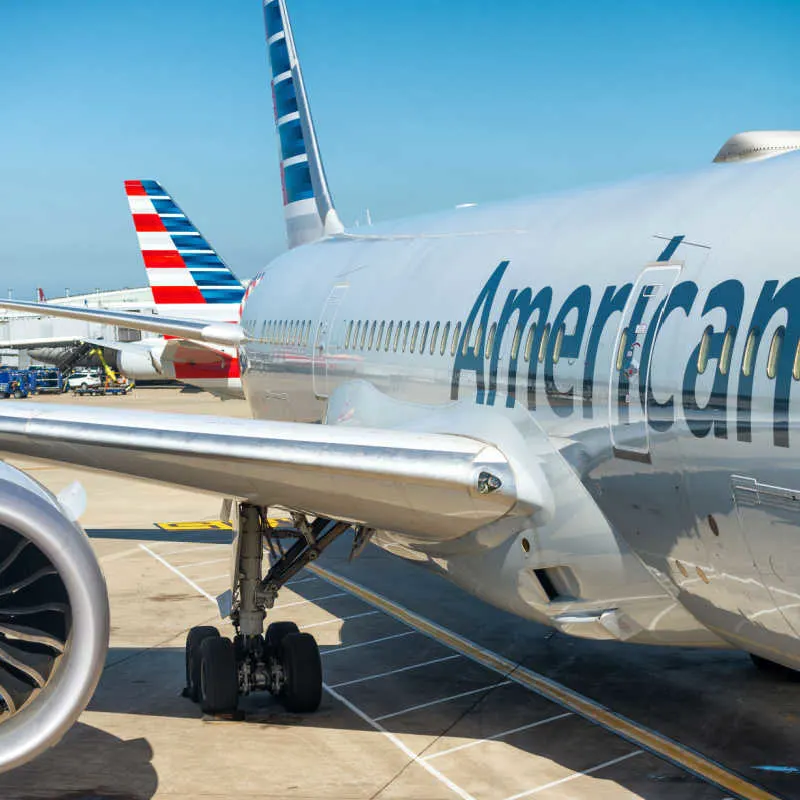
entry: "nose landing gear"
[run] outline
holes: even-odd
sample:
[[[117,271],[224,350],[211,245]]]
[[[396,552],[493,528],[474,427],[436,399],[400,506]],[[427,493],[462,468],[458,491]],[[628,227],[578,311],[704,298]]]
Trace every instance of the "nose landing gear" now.
[[[320,518],[309,524],[303,515],[295,515],[293,528],[272,528],[267,519],[267,509],[243,503],[237,507],[234,544],[234,574],[230,596],[231,608],[230,616],[237,633],[233,640],[221,636],[215,627],[205,626],[192,628],[187,635],[185,652],[186,668],[186,696],[199,703],[203,711],[211,714],[232,713],[237,709],[239,698],[255,691],[268,691],[278,698],[289,712],[311,713],[319,707],[322,694],[322,673],[319,649],[312,635],[300,632],[296,624],[289,621],[274,622],[262,633],[267,610],[273,607],[279,589],[308,563],[313,560],[334,540],[349,528],[348,524]],[[271,567],[262,579],[262,562],[265,544],[269,548]],[[295,542],[285,549],[284,540],[293,538]]]

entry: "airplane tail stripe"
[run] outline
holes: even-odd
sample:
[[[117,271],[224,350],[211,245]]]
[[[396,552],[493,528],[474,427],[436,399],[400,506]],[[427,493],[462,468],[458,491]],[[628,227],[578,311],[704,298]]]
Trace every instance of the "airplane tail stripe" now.
[[[151,286],[154,301],[156,305],[167,304],[201,304],[206,302],[198,287],[194,286]]]
[[[127,196],[141,196],[147,194],[140,180],[129,180],[125,182],[125,188]]]
[[[135,229],[137,232],[163,232],[167,229],[158,214],[139,214],[133,213],[133,218]]]
[[[186,264],[180,253],[176,250],[142,250],[142,255],[144,260],[145,266],[148,270],[162,268],[185,268]]]

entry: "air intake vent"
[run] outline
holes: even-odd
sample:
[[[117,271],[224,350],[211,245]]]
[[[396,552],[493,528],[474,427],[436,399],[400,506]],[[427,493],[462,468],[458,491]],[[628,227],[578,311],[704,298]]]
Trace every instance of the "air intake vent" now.
[[[554,602],[561,602],[575,600],[579,595],[577,578],[569,567],[551,567],[547,568],[534,569],[533,571],[549,601]]]

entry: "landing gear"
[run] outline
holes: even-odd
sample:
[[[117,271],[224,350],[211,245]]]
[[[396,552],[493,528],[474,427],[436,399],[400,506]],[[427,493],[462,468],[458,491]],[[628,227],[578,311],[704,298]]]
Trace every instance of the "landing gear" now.
[[[313,560],[335,539],[349,528],[349,524],[318,518],[312,524],[302,515],[294,515],[294,527],[273,528],[267,520],[266,509],[243,503],[238,505],[235,523],[234,556],[237,567],[235,581],[229,596],[230,616],[236,631],[233,641],[220,636],[216,628],[204,626],[191,629],[186,640],[186,696],[199,703],[204,712],[213,714],[235,712],[240,697],[255,691],[269,691],[281,701],[287,710],[296,713],[309,713],[319,708],[322,694],[322,673],[319,649],[312,635],[300,632],[294,621],[272,622],[263,634],[266,612],[274,606],[279,589],[308,563]],[[265,545],[268,550],[270,567],[262,578],[262,564]],[[283,542],[288,539],[295,539],[287,548]]]

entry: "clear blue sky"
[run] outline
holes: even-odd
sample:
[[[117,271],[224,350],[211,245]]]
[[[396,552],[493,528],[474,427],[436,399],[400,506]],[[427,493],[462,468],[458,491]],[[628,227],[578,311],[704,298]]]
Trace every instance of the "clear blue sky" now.
[[[419,0],[288,0],[327,172],[340,215],[348,225],[368,207],[376,220],[445,208],[464,201],[489,201],[707,164],[728,136],[739,130],[770,128],[800,129],[800,0]],[[52,296],[62,291],[142,285],[144,276],[121,184],[126,178],[156,178],[162,182],[241,277],[249,276],[285,247],[278,170],[259,0],[138,0],[129,3],[104,0],[2,0],[0,16],[0,293],[11,287],[18,298],[30,298],[39,284]]]

